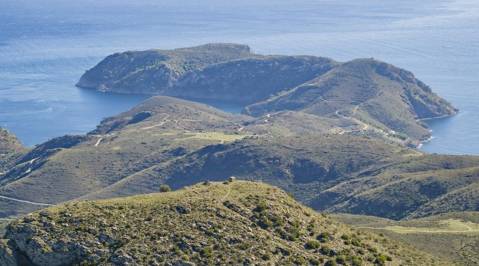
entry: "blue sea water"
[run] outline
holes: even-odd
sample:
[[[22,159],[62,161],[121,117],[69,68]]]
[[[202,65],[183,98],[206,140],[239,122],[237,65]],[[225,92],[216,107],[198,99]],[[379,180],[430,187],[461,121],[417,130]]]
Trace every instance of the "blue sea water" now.
[[[245,0],[241,1],[201,0],[171,1],[141,0],[136,1],[116,0],[97,1],[91,0],[66,1],[58,0],[0,0],[0,125],[14,132],[27,145],[34,145],[56,136],[89,132],[103,118],[124,111],[145,99],[143,95],[110,95],[75,88],[74,85],[83,72],[94,65],[105,56],[114,52],[154,48],[171,48],[213,42],[233,42],[249,44],[255,52],[269,54],[309,54],[325,56],[344,61],[360,57],[372,57],[389,62],[412,71],[439,94],[453,103],[461,112],[455,117],[429,122],[435,138],[422,148],[428,152],[459,154],[479,154],[479,13],[479,2],[475,0],[426,0],[422,1],[376,0],[349,1],[345,0]],[[237,112],[238,107],[219,104],[221,108]]]

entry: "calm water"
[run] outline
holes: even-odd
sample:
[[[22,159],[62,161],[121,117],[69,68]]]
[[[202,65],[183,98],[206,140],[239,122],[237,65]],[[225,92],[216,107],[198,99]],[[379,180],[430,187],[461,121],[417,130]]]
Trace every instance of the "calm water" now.
[[[256,0],[236,2],[219,0],[183,1],[179,5],[173,1],[106,1],[80,0],[75,2],[55,0],[0,0],[0,126],[5,127],[17,134],[26,145],[34,145],[55,136],[71,133],[83,133],[93,129],[101,119],[125,110],[143,100],[143,96],[107,95],[78,89],[73,86],[83,72],[108,54],[120,51],[153,48],[170,48],[212,42],[237,42],[251,45],[256,52],[271,54],[313,54],[331,57],[342,61],[360,57],[374,57],[411,70],[438,93],[461,109],[461,113],[453,118],[430,122],[435,138],[422,149],[430,152],[464,154],[479,154],[479,91],[476,87],[479,83],[479,3],[473,0],[448,1],[444,0],[406,1],[369,0],[357,1],[304,0],[290,1]],[[219,107],[235,111],[238,107],[230,106]]]

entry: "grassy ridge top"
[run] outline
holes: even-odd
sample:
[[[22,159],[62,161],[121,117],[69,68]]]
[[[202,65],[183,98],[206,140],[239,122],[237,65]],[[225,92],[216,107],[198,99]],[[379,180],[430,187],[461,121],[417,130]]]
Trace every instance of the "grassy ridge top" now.
[[[439,263],[428,256],[378,235],[356,231],[302,206],[281,190],[261,183],[235,181],[227,183],[211,183],[198,185],[173,192],[99,201],[90,201],[70,203],[32,214],[9,225],[0,255],[12,254],[3,261],[25,260],[40,265],[53,265],[77,263],[106,264],[111,263],[122,265],[127,263],[156,265],[166,262],[174,262],[184,265],[189,263],[206,264],[312,264],[335,263],[359,265],[379,264],[398,265],[410,264],[435,265]]]

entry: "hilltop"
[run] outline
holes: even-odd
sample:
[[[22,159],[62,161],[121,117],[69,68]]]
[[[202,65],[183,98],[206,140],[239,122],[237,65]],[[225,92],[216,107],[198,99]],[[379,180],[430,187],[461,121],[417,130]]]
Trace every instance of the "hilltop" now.
[[[449,103],[435,94],[428,86],[419,80],[410,72],[380,61],[369,59],[361,59],[340,63],[328,58],[312,56],[259,55],[250,52],[250,47],[231,44],[208,44],[202,46],[169,50],[156,50],[127,52],[109,56],[82,76],[78,85],[79,87],[123,93],[137,93],[174,96],[190,99],[235,102],[243,105],[245,114],[259,116],[285,111],[299,111],[332,119],[341,119],[360,125],[359,131],[394,139],[405,144],[415,145],[431,136],[427,126],[420,120],[453,115],[458,111]]]
[[[228,183],[207,183],[172,192],[101,201],[72,202],[29,215],[10,224],[0,247],[0,258],[7,266],[26,262],[38,265],[93,264],[105,265],[111,263],[120,265],[133,264],[144,264],[157,265],[167,262],[173,265],[210,264],[306,264],[319,265],[325,263],[361,265],[396,265],[413,264],[430,265],[447,264],[397,242],[375,234],[357,231],[302,206],[281,190],[264,184],[247,182],[232,182]]]

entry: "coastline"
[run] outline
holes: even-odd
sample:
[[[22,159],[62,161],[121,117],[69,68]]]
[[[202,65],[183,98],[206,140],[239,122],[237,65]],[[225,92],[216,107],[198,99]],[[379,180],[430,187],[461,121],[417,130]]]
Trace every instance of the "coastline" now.
[[[457,115],[460,111],[461,110],[457,110],[455,113],[446,115],[428,118],[417,119],[416,121],[420,122],[424,122],[428,121],[444,119],[450,118]],[[431,133],[431,136],[428,138],[424,140],[419,141],[419,144],[415,147],[419,150],[426,144],[430,142],[435,138],[432,134],[432,130],[428,128]]]

